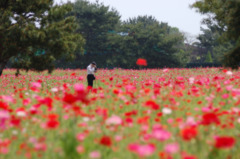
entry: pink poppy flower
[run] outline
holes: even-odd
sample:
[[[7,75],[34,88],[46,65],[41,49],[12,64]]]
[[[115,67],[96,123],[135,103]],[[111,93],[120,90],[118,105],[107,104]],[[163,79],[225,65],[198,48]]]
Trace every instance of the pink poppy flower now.
[[[79,135],[78,133],[76,137],[78,141],[83,141],[86,137],[87,136],[83,133],[79,133]]]
[[[89,156],[90,158],[95,159],[101,158],[101,153],[98,151],[94,151],[90,153]]]
[[[78,145],[76,149],[76,151],[80,154],[84,152],[84,147],[82,145]]]
[[[144,145],[134,144],[130,144],[128,147],[129,150],[137,154],[141,157],[146,157],[150,156],[154,153],[156,149],[155,145],[151,144]]]
[[[171,133],[165,130],[159,129],[155,130],[153,130],[152,135],[152,137],[160,141],[164,141],[169,139],[171,137]]]
[[[10,118],[10,114],[6,111],[2,111],[1,109],[0,114],[0,127],[1,129],[5,129],[6,127],[6,121]]]
[[[174,154],[178,152],[179,150],[179,144],[177,143],[170,143],[172,144],[167,144],[164,149],[165,149],[166,152],[170,154]]]
[[[223,93],[222,98],[225,99],[229,98],[229,94],[224,94]]]
[[[120,125],[122,122],[122,120],[119,116],[113,115],[111,117],[107,119],[105,123],[108,125],[112,125],[110,124],[116,125]]]

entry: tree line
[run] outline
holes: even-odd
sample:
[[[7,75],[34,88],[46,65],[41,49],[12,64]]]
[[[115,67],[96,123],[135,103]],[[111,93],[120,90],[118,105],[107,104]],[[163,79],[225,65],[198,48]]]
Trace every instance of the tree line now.
[[[203,0],[195,2],[192,7],[197,9],[200,13],[210,15],[203,22],[208,27],[202,30],[202,34],[198,35],[197,41],[192,42],[188,42],[188,36],[177,28],[170,26],[166,23],[157,21],[153,16],[141,16],[130,18],[125,21],[121,21],[120,13],[116,10],[99,2],[91,3],[85,0],[77,0],[73,3],[68,3],[55,6],[53,0],[46,1],[32,0],[24,0],[20,1],[10,0],[1,0],[0,5],[0,75],[6,65],[19,69],[42,71],[47,69],[50,73],[55,67],[62,68],[85,68],[92,61],[97,61],[98,67],[105,68],[137,68],[136,61],[139,57],[148,60],[148,68],[179,67],[184,67],[189,63],[210,63],[223,64],[237,69],[240,58],[239,53],[239,21],[240,1],[210,0]]]
[[[177,28],[169,26],[167,23],[160,22],[151,16],[140,16],[129,19],[125,21],[120,20],[120,14],[115,10],[101,3],[92,3],[83,0],[79,0],[72,4],[73,6],[73,11],[69,14],[76,17],[76,20],[79,26],[77,33],[81,34],[86,40],[83,53],[78,52],[75,60],[71,62],[64,59],[62,59],[57,62],[57,66],[61,68],[84,68],[92,61],[97,61],[98,67],[107,68],[119,67],[122,68],[137,68],[136,62],[138,58],[145,58],[148,62],[148,68],[177,67],[181,65],[181,61],[178,59],[180,48],[184,46],[184,36]]]

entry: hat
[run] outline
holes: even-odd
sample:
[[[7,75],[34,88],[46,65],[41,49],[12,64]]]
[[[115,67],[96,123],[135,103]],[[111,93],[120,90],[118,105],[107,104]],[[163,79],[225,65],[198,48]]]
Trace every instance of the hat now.
[[[93,61],[91,64],[96,65],[96,62]]]

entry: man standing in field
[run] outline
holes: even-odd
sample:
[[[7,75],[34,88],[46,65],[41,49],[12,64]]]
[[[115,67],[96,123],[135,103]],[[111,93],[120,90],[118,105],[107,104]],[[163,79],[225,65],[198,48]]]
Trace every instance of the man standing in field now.
[[[92,62],[87,68],[87,77],[88,85],[89,87],[93,87],[93,82],[95,79],[94,73],[97,71],[96,63],[94,62]]]

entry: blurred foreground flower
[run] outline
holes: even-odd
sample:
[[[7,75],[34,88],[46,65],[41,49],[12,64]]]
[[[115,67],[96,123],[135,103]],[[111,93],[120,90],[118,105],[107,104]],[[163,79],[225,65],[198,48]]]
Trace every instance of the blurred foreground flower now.
[[[6,111],[2,111],[1,109],[0,114],[0,129],[3,130],[5,129],[7,120],[10,118],[10,114]]]
[[[89,156],[90,158],[95,159],[96,159],[101,157],[101,153],[98,151],[94,151],[90,153]]]
[[[100,144],[105,146],[110,147],[112,145],[112,141],[110,137],[106,136],[103,136],[100,140]]]
[[[0,139],[0,154],[7,154],[9,151],[9,144],[10,146],[11,141],[7,139]]]
[[[198,132],[196,128],[194,127],[189,127],[191,128],[186,128],[181,131],[181,135],[182,137],[185,141],[189,141],[197,136]]]
[[[151,156],[155,151],[156,148],[155,145],[151,144],[144,145],[136,144],[130,144],[128,147],[129,150],[137,154],[141,157]]]
[[[215,140],[215,145],[213,145],[217,148],[222,149],[228,149],[233,147],[235,143],[235,139],[232,137],[227,136],[223,136],[221,137],[216,137]]]
[[[174,154],[178,152],[179,151],[179,147],[178,143],[170,143],[172,144],[167,144],[164,149],[165,149],[166,152],[170,154]]]
[[[109,125],[113,124],[114,125],[120,125],[122,122],[122,120],[119,116],[113,115],[111,117],[106,120],[106,124]]]

